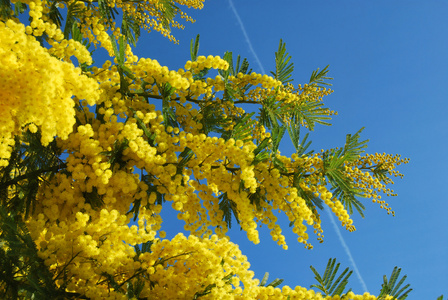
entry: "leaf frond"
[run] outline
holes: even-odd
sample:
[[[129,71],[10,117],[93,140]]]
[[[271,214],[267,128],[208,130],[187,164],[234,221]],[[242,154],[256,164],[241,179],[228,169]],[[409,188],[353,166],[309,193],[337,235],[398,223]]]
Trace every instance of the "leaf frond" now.
[[[351,275],[353,271],[351,271],[347,267],[335,280],[340,264],[341,263],[336,263],[336,259],[329,259],[325,271],[322,277],[312,265],[310,267],[315,276],[315,278],[318,283],[310,286],[318,289],[323,292],[325,296],[333,296],[337,295],[341,296],[343,294],[347,284],[348,284],[348,279]]]
[[[276,67],[275,72],[271,72],[275,79],[279,80],[285,85],[290,82],[292,82],[291,76],[294,69],[294,65],[291,61],[290,63],[291,57],[286,51],[286,44],[280,39],[278,51],[275,54],[275,59]]]
[[[328,67],[330,66],[328,64],[324,69],[320,70],[319,68],[312,72],[309,82],[310,85],[313,85],[322,88],[326,86],[330,86],[333,84],[331,84],[326,81],[334,79],[331,77],[327,76],[329,71]]]

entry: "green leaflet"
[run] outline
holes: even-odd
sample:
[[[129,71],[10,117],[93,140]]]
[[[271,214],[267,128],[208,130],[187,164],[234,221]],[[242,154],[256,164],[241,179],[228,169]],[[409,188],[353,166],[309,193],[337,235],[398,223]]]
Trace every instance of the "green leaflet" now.
[[[163,17],[162,22],[162,26],[166,29],[170,29],[170,23],[174,18],[177,10],[179,10],[179,9],[172,1],[168,0],[163,0],[159,1],[159,6],[161,3],[163,8],[159,11],[161,11]]]
[[[227,193],[224,193],[219,196],[220,203],[219,201],[219,209],[223,211],[223,220],[226,222],[229,229],[231,228],[232,217],[232,213],[233,214],[238,224],[239,224],[238,212],[237,208],[236,203],[231,200],[227,197]]]
[[[12,7],[10,0],[0,0],[0,17],[4,20],[10,17],[13,10]],[[15,5],[15,15],[18,15],[19,11],[20,13],[19,7],[23,5],[19,2],[18,1],[19,5],[16,9],[17,3]]]
[[[309,82],[310,85],[314,85],[318,87],[322,88],[325,86],[331,86],[332,84],[326,82],[327,80],[331,80],[333,79],[332,77],[328,77],[327,75],[329,71],[328,69],[329,65],[327,65],[324,69],[320,70],[319,68],[312,72]]]
[[[200,112],[202,116],[201,122],[203,126],[202,130],[204,134],[208,134],[212,132],[219,133],[224,133],[223,128],[230,125],[231,120],[228,118],[224,118],[224,113],[220,104],[215,101],[208,101],[204,103],[199,103],[200,108]]]
[[[110,151],[106,151],[99,153],[110,157],[108,161],[110,164],[112,169],[114,169],[117,164],[119,169],[120,169],[124,168],[127,162],[123,160],[123,151],[129,147],[129,142],[130,141],[125,138],[121,141],[117,140],[114,142],[114,146],[112,150]]]
[[[338,262],[335,266],[336,260],[335,258],[333,259],[329,259],[323,276],[321,276],[313,266],[309,266],[315,275],[315,279],[317,280],[318,284],[314,284],[309,287],[314,287],[322,291],[325,296],[332,296],[339,295],[341,296],[344,292],[345,288],[348,283],[348,279],[354,271],[349,271],[349,268],[346,268],[335,280],[340,264]],[[351,291],[350,288],[347,292]]]
[[[323,172],[330,183],[333,194],[348,210],[350,214],[353,214],[353,207],[357,210],[362,217],[364,217],[363,211],[366,207],[355,197],[361,197],[363,192],[359,189],[354,187],[352,180],[344,175],[345,167],[346,163],[355,161],[364,151],[363,149],[367,147],[368,140],[360,141],[360,134],[364,128],[362,128],[353,135],[347,133],[346,142],[343,148],[335,149],[331,149],[324,152],[323,157],[323,165],[324,167]]]
[[[122,34],[124,34],[128,43],[133,45],[135,47],[138,39],[140,35],[140,25],[136,19],[131,15],[130,15],[125,12],[123,14],[121,30]]]
[[[303,101],[300,105],[296,105],[291,113],[292,120],[300,124],[305,123],[309,130],[314,130],[315,124],[319,124],[328,126],[332,124],[325,120],[331,120],[331,117],[327,116],[326,111],[327,111],[323,103],[314,101]]]
[[[164,120],[164,124],[166,127],[170,126],[175,127],[179,127],[179,125],[177,121],[177,118],[173,109],[170,105],[171,97],[175,90],[176,89],[169,84],[170,83],[165,83],[161,85],[157,85],[162,96],[162,112]]]
[[[13,213],[2,205],[0,205],[0,239],[1,243],[5,243],[8,247],[0,247],[0,280],[5,288],[3,296],[9,299],[19,299],[19,295],[28,299],[56,299],[65,294],[65,286],[58,287],[55,282],[62,274],[54,274],[50,272],[43,260],[39,257],[35,242],[30,235],[27,227],[20,216]],[[18,270],[26,270],[26,276],[17,276]]]
[[[402,268],[395,266],[391,274],[389,282],[386,275],[383,276],[383,282],[381,290],[378,299],[384,299],[386,295],[391,295],[398,300],[402,300],[406,299],[408,295],[412,290],[412,288],[409,288],[411,284],[407,284],[401,288],[401,286],[407,278],[407,275],[405,275],[401,278],[399,282],[397,282]]]
[[[226,131],[223,132],[221,137],[227,140],[231,138],[235,139],[236,140],[241,140],[245,141],[247,140],[251,140],[251,135],[254,124],[255,125],[256,121],[251,119],[251,117],[255,114],[253,113],[245,113],[240,117],[235,117],[234,123],[235,122],[236,123],[232,130]]]
[[[199,41],[200,35],[198,34],[194,40],[192,39],[190,43],[190,49],[191,61],[196,61],[198,55],[199,45]]]
[[[255,165],[261,162],[264,162],[269,159],[270,155],[270,153],[268,150],[268,148],[270,140],[269,138],[265,138],[257,147],[254,151],[254,159],[251,164],[251,165]]]
[[[56,1],[52,1],[50,7],[49,17],[52,22],[57,25],[58,29],[59,28],[61,27],[63,18],[56,5],[59,3]],[[22,5],[17,6],[17,3],[15,4],[19,9],[23,7]],[[21,11],[19,12],[21,13],[25,10]]]
[[[249,63],[245,57],[241,63],[241,58],[239,54],[237,57],[236,64],[234,67],[233,56],[232,52],[225,52],[223,59],[229,63],[229,67],[228,70],[218,70],[218,74],[223,77],[225,84],[225,88],[224,92],[223,99],[233,101],[236,97],[243,98],[246,91],[249,90],[252,85],[248,84],[242,87],[233,85],[228,82],[228,78],[231,74],[231,76],[237,76],[238,73],[247,74],[251,73],[252,69],[249,70]]]
[[[98,6],[99,10],[102,20],[105,20],[106,24],[110,26],[112,26],[112,20],[116,19],[115,18],[115,15],[118,14],[118,9],[117,11],[116,7],[111,8],[107,0],[98,0]]]
[[[294,80],[290,79],[293,71],[294,70],[294,66],[292,62],[290,62],[291,57],[286,51],[286,44],[282,42],[282,39],[280,39],[278,51],[276,52],[275,53],[275,59],[276,67],[275,72],[270,72],[274,77],[276,79],[280,81],[285,85],[288,83],[293,81]]]
[[[70,33],[72,33],[72,37],[74,38],[72,31],[73,29],[73,25],[77,26],[76,25],[76,24],[79,20],[78,15],[79,15],[83,12],[83,8],[76,2],[72,2],[67,8],[67,17],[64,29],[64,38],[68,40],[70,36]],[[55,18],[57,17],[56,15]]]
[[[259,286],[263,286],[267,287],[271,286],[275,288],[276,287],[280,285],[284,280],[278,278],[273,280],[271,283],[267,284],[267,281],[269,277],[269,273],[267,272],[266,272],[263,277],[262,281],[260,282]]]

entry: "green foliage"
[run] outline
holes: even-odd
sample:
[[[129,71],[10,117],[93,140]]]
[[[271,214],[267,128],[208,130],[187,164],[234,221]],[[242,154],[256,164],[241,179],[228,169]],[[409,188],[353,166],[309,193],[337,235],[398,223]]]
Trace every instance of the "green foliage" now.
[[[33,133],[29,131],[23,131],[22,142],[17,139],[10,158],[8,166],[0,169],[0,193],[1,197],[0,202],[6,209],[21,214],[26,217],[30,214],[33,213],[37,194],[40,185],[60,171],[66,168],[66,164],[59,158],[61,154],[54,139],[48,146],[43,146],[41,142],[41,135],[40,131]],[[12,193],[12,197],[8,197],[8,193]]]
[[[49,16],[50,20],[60,28],[62,24],[63,18],[57,6],[58,2],[56,1],[50,1],[50,9]],[[22,13],[23,11],[19,12]]]
[[[97,0],[97,3],[101,17],[101,18],[107,25],[111,26],[116,14],[118,15],[118,12],[115,6],[113,8],[109,5],[108,0]]]
[[[0,17],[3,19],[7,19],[9,16],[10,18],[11,13],[13,10],[10,0],[0,0]]]
[[[400,276],[401,269],[396,266],[393,270],[389,280],[388,281],[386,275],[383,276],[383,282],[381,290],[379,296],[378,294],[378,299],[385,299],[385,295],[391,295],[398,300],[402,300],[406,299],[408,295],[412,290],[412,288],[409,288],[411,284],[407,284],[403,287],[401,287],[408,275],[405,275],[397,282]]]
[[[233,76],[237,76],[238,72],[239,73],[247,74],[250,73],[249,67],[249,63],[245,57],[241,62],[241,56],[239,55],[238,54],[237,59],[235,65],[234,64],[233,57],[233,53],[231,52],[225,52],[223,59],[227,61],[229,63],[229,67],[228,70],[219,70],[219,73],[225,80],[229,75]]]
[[[58,274],[53,278],[54,274],[50,272],[42,259],[38,256],[38,252],[36,246],[20,216],[16,215],[7,209],[2,205],[0,205],[0,286],[4,292],[4,299],[16,299],[25,297],[27,299],[57,299],[64,294],[65,286],[57,287],[54,281],[64,274]],[[23,274],[22,277],[17,275]]]
[[[257,147],[254,151],[254,159],[252,163],[252,165],[255,165],[261,162],[263,162],[269,159],[270,155],[270,154],[267,148],[269,144],[270,140],[271,139],[265,138]]]
[[[357,210],[362,217],[364,217],[363,211],[365,208],[363,204],[355,197],[361,197],[361,191],[353,186],[353,183],[351,179],[344,175],[344,168],[346,163],[355,161],[364,151],[367,146],[368,140],[360,141],[360,134],[364,128],[362,128],[353,135],[349,134],[346,137],[346,142],[343,148],[335,149],[331,149],[324,152],[323,157],[323,166],[324,164],[323,172],[332,188],[333,195],[341,201],[348,210],[350,214],[353,214],[353,207]]]
[[[199,46],[199,41],[200,35],[198,34],[195,39],[192,39],[190,43],[190,49],[191,61],[196,61],[198,56]]]
[[[200,35],[198,34],[194,40],[192,38],[190,45],[190,51],[191,61],[196,61],[198,57],[199,45],[199,41]],[[196,80],[205,80],[205,77],[208,73],[209,69],[205,68],[198,73],[193,75],[193,78]]]
[[[224,116],[224,113],[220,104],[215,101],[202,101],[199,103],[200,111],[202,118],[199,122],[203,125],[202,130],[203,133],[206,134],[213,132],[222,134],[226,132],[222,128],[226,127],[230,125],[231,119]],[[199,121],[196,119],[195,117],[195,121]]]
[[[232,213],[239,225],[239,223],[238,212],[237,207],[235,202],[228,198],[227,193],[224,193],[219,196],[220,203],[219,201],[219,209],[223,211],[223,219],[227,224],[228,228],[231,228],[232,224]]]
[[[136,254],[135,259],[137,260],[139,256],[143,253],[151,253],[151,246],[152,246],[154,242],[152,241],[148,241],[140,245],[135,245],[134,248],[136,250]]]
[[[284,280],[278,278],[272,281],[271,283],[267,284],[267,281],[269,277],[269,273],[267,272],[266,272],[263,277],[262,281],[260,282],[259,286],[263,286],[267,287],[271,286],[275,288],[276,287],[280,285]]]
[[[333,259],[329,259],[323,276],[320,275],[313,266],[309,266],[315,275],[315,278],[318,283],[310,286],[314,287],[320,290],[326,296],[333,296],[337,295],[341,296],[343,294],[347,284],[348,284],[348,279],[353,272],[346,268],[335,280],[340,264],[338,262],[335,266],[336,260],[335,258]],[[350,288],[347,292],[351,291]]]
[[[120,169],[122,169],[126,166],[127,162],[123,160],[123,151],[128,148],[129,148],[129,142],[126,138],[121,141],[117,140],[114,142],[114,146],[112,150],[110,151],[105,151],[100,154],[102,154],[106,155],[109,159],[108,160],[108,164],[109,162],[113,170],[116,166]]]
[[[126,39],[128,43],[135,47],[138,39],[140,35],[140,24],[129,14],[125,12],[123,14],[121,29],[122,34],[125,35]]]
[[[327,110],[322,102],[312,101],[304,101],[299,105],[293,106],[286,109],[290,114],[291,122],[295,122],[299,124],[304,124],[309,130],[313,131],[316,124],[330,126],[331,124],[326,121],[331,120],[331,117],[327,116]]]
[[[309,136],[309,133],[307,133],[302,140],[296,147],[295,145],[296,150],[296,154],[300,157],[306,155],[310,155],[315,151],[313,150],[307,151],[312,142],[307,140]],[[299,141],[299,139],[297,136],[297,141]]]
[[[294,70],[294,66],[292,62],[289,62],[291,58],[287,52],[286,51],[286,44],[282,42],[282,39],[280,39],[278,51],[276,52],[275,53],[275,58],[276,68],[275,72],[270,71],[274,78],[280,81],[285,85],[288,83],[293,81],[291,78],[293,70]]]
[[[73,28],[75,25],[77,28],[77,24],[80,21],[79,16],[83,14],[84,8],[77,3],[78,2],[71,2],[67,7],[67,14],[66,21],[64,29],[64,35],[65,39],[70,39],[70,33],[74,39]],[[53,19],[58,20],[63,18],[59,14],[55,13],[53,17]],[[88,3],[87,6],[88,7],[93,4]]]
[[[344,293],[349,278],[353,272],[347,268],[336,278],[340,263],[335,264],[337,259],[329,259],[323,276],[320,275],[313,266],[309,266],[313,272],[318,283],[310,286],[318,289],[323,292],[324,296],[333,296],[337,295],[342,296],[352,290],[350,289]],[[379,300],[384,299],[389,295],[393,296],[396,300],[404,300],[412,290],[409,283],[401,288],[402,285],[407,277],[406,275],[401,278],[399,282],[397,282],[402,268],[395,267],[388,282],[386,274],[382,277],[384,281],[378,298]],[[436,299],[439,300],[443,300],[443,295]]]
[[[101,195],[99,195],[96,187],[92,187],[92,191],[90,192],[83,192],[83,196],[85,199],[85,203],[90,204],[92,208],[97,210],[104,206],[104,202]]]
[[[126,295],[128,298],[129,299],[140,299],[140,295],[145,285],[144,281],[140,279],[135,280],[137,281],[132,282],[128,282],[126,288]]]
[[[169,83],[165,83],[161,85],[157,85],[162,97],[162,113],[164,120],[164,124],[166,127],[170,126],[174,127],[178,127],[179,125],[177,121],[177,118],[173,109],[170,105],[171,100],[171,96],[174,92],[176,88],[172,87]]]
[[[119,40],[118,46],[116,40],[113,35],[109,35],[110,40],[114,51],[115,57],[117,61],[117,71],[119,72],[120,80],[120,93],[127,95],[129,94],[129,83],[126,77],[134,81],[135,77],[129,68],[125,64],[125,52],[127,45],[127,40],[124,36],[120,36],[118,42]]]
[[[314,85],[314,86],[323,88],[323,87],[327,86],[331,86],[333,84],[331,84],[326,81],[334,79],[333,78],[327,76],[329,71],[328,67],[330,66],[328,64],[324,69],[320,70],[319,68],[312,72],[309,82],[310,85]]]
[[[241,61],[240,55],[238,55],[234,66],[233,53],[231,52],[225,52],[223,59],[227,61],[230,67],[226,70],[219,70],[218,74],[223,77],[225,84],[225,88],[223,96],[223,100],[228,101],[234,101],[235,98],[244,99],[245,92],[249,90],[252,85],[251,84],[247,84],[243,86],[239,86],[231,85],[228,81],[228,76],[234,76],[236,77],[238,73],[246,74],[250,74],[252,71],[252,69],[249,69],[249,64],[246,58]]]
[[[259,120],[260,124],[271,130],[275,127],[279,126],[278,120],[283,119],[282,114],[283,110],[280,101],[276,101],[275,97],[271,96],[266,98],[262,100],[262,106],[260,109]]]
[[[251,117],[255,114],[253,113],[245,113],[240,117],[235,117],[235,124],[232,130],[223,133],[222,138],[226,139],[227,140],[231,138],[233,138],[236,140],[241,140],[246,141],[251,139],[251,135],[253,127],[256,122],[256,121],[251,119]]]
[[[162,7],[160,11],[162,18],[162,26],[167,29],[171,28],[170,27],[170,22],[174,19],[176,11],[180,9],[172,2],[174,1],[166,0],[160,0],[158,4],[160,5],[156,7]]]

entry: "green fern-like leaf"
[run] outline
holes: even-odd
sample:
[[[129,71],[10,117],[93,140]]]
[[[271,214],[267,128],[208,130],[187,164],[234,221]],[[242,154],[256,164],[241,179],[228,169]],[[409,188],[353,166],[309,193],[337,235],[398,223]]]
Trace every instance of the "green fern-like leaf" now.
[[[318,289],[323,292],[325,296],[333,296],[337,295],[341,296],[344,292],[345,288],[348,283],[348,279],[353,272],[346,268],[335,280],[340,264],[341,263],[336,263],[336,259],[329,259],[323,276],[321,276],[313,266],[309,266],[315,275],[315,279],[319,282],[310,286]],[[347,291],[348,293],[351,289]]]
[[[170,25],[176,14],[176,11],[180,9],[172,2],[174,1],[166,0],[162,0],[158,2],[158,7],[161,7],[162,22],[162,26],[166,29],[170,29]]]
[[[344,167],[347,162],[351,162],[359,158],[359,157],[364,151],[363,149],[367,147],[368,140],[360,141],[360,132],[364,129],[362,128],[353,135],[349,134],[346,137],[346,142],[343,148],[335,149],[330,149],[323,153],[323,172],[327,178],[331,186],[334,197],[338,198],[341,202],[348,210],[350,214],[353,214],[353,207],[359,212],[362,217],[364,217],[363,210],[365,210],[364,205],[355,197],[362,197],[362,191],[358,188],[354,187],[352,180],[345,175]]]
[[[411,284],[407,284],[403,287],[401,287],[405,280],[406,280],[407,276],[405,275],[397,282],[400,276],[401,268],[395,266],[392,272],[389,281],[386,275],[383,276],[383,282],[381,290],[378,299],[385,299],[386,295],[390,295],[395,298],[393,299],[402,300],[406,299],[408,295],[412,290],[412,288],[409,288]]]
[[[276,69],[275,72],[271,72],[275,79],[281,81],[284,85],[290,82],[292,82],[291,76],[294,69],[294,66],[292,62],[290,62],[291,57],[286,51],[285,43],[283,43],[281,39],[280,39],[278,51],[275,54]]]
[[[341,154],[345,157],[345,161],[353,161],[359,158],[360,155],[364,153],[363,149],[367,148],[367,144],[369,140],[359,141],[360,137],[360,133],[364,130],[364,126],[361,129],[357,131],[354,135],[348,134],[346,137],[346,142],[344,146],[343,150]]]
[[[75,1],[70,3],[67,7],[67,16],[65,25],[64,30],[64,35],[65,39],[69,39],[71,32],[72,34],[73,25],[79,22],[79,17],[83,12],[84,11],[82,7],[83,6],[80,6],[78,2]],[[88,7],[91,5],[89,2]]]
[[[103,20],[110,26],[111,26],[114,19],[115,19],[115,15],[118,15],[118,11],[116,7],[111,7],[108,2],[108,0],[98,0],[98,7],[102,20]]]
[[[291,121],[294,122],[305,125],[310,131],[314,130],[315,125],[318,124],[329,126],[332,124],[327,121],[332,119],[327,114],[327,110],[322,102],[310,101],[304,101],[299,105],[294,106],[290,111]]]
[[[267,272],[266,272],[262,280],[259,285],[259,286],[263,286],[267,287],[271,286],[275,288],[276,287],[280,285],[284,280],[278,278],[272,281],[271,283],[267,284],[267,281],[269,277],[269,273]]]
[[[177,122],[177,118],[173,109],[170,105],[171,97],[175,90],[169,83],[165,83],[162,85],[158,85],[159,90],[162,96],[162,112],[165,126],[179,127],[178,123]]]
[[[236,140],[241,140],[245,141],[251,139],[251,134],[254,124],[255,126],[256,120],[251,119],[251,117],[255,114],[253,113],[245,113],[240,117],[236,117],[234,118],[234,122],[236,123],[231,131],[227,131],[222,134],[222,138],[226,140],[233,138]]]
[[[12,11],[13,13],[13,8],[10,0],[0,0],[0,16],[2,19],[3,20],[10,18]],[[15,5],[17,5],[16,3]]]
[[[57,6],[55,6],[59,3],[57,1],[53,1],[50,6],[49,17],[52,22],[57,25],[58,28],[60,28],[62,23],[63,18]]]
[[[138,39],[140,35],[140,25],[137,20],[136,20],[130,15],[124,12],[122,22],[121,31],[126,37],[127,42],[135,47]]]
[[[268,147],[270,140],[271,139],[265,138],[257,147],[254,151],[254,158],[252,164],[253,165],[255,165],[261,162],[263,162],[269,159],[270,155],[269,150],[268,152]]]
[[[223,213],[223,219],[226,223],[229,229],[230,227],[231,229],[232,221],[232,213],[235,218],[238,224],[239,224],[238,212],[237,208],[236,203],[231,200],[227,197],[227,193],[224,193],[219,196],[220,203],[219,201],[219,209],[224,212]]]
[[[334,79],[333,78],[327,76],[329,71],[328,67],[330,66],[328,64],[324,69],[320,70],[319,68],[312,72],[309,82],[310,85],[314,85],[318,87],[330,86],[333,84],[331,84],[326,81]]]
[[[190,49],[191,61],[196,61],[198,55],[199,45],[199,41],[200,35],[198,34],[195,39],[192,39],[190,43]]]

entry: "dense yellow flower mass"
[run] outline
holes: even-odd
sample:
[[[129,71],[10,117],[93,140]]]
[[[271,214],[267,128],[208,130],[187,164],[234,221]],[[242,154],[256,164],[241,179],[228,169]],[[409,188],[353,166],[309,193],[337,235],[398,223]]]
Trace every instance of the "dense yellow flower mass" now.
[[[322,98],[333,91],[311,84],[294,86],[275,77],[233,69],[228,59],[217,56],[198,56],[176,72],[154,60],[135,56],[130,46],[120,42],[117,47],[124,47],[120,58],[114,42],[123,35],[113,21],[104,17],[104,10],[115,8],[132,17],[137,26],[158,31],[172,39],[169,27],[182,27],[172,18],[177,14],[191,22],[189,17],[170,1],[97,1],[70,1],[62,3],[36,0],[20,2],[29,8],[30,23],[27,27],[12,16],[0,22],[0,171],[8,172],[2,204],[11,207],[12,201],[28,201],[29,194],[20,192],[20,184],[37,186],[30,214],[19,214],[36,246],[37,254],[52,275],[53,284],[66,298],[111,299],[131,299],[130,291],[141,299],[338,299],[377,299],[371,295],[324,296],[299,286],[278,288],[260,285],[243,254],[226,236],[233,213],[251,242],[260,243],[258,227],[264,225],[269,229],[273,240],[285,249],[289,246],[277,222],[280,211],[288,218],[299,243],[312,249],[308,230],[310,226],[321,243],[323,231],[317,207],[327,205],[347,230],[356,230],[346,206],[351,189],[361,196],[372,198],[390,213],[394,214],[378,193],[394,194],[387,186],[393,183],[389,176],[402,176],[395,168],[408,160],[385,154],[363,155],[345,159],[339,152],[310,154],[296,153],[289,157],[279,154],[275,122],[279,122],[290,129],[294,123],[312,129],[319,118],[325,120],[336,113],[323,106]],[[92,59],[87,47],[74,38],[76,29],[71,32],[72,40],[55,20],[54,11],[65,6],[72,10],[82,36],[97,46],[103,47],[114,59],[89,69]],[[19,147],[31,147],[30,139],[38,135],[42,147],[56,147],[58,163],[38,168],[20,167]],[[178,234],[171,240],[165,239],[161,210],[174,209],[189,235]],[[280,112],[277,117],[269,121],[253,118],[240,107],[242,103],[268,107],[270,115]],[[203,1],[179,1],[174,3],[200,9]],[[343,195],[328,184],[339,184],[338,179],[343,177]],[[26,269],[16,271],[17,278],[26,275]],[[7,288],[0,282],[0,292]]]
[[[61,61],[51,55],[47,49],[42,47],[34,37],[25,33],[25,25],[9,20],[5,23],[0,22],[0,35],[2,39],[0,46],[0,96],[2,100],[0,106],[0,138],[2,142],[0,146],[0,166],[6,166],[10,155],[11,147],[14,143],[14,135],[20,134],[21,130],[27,127],[34,133],[40,127],[42,136],[42,144],[47,145],[56,135],[66,140],[75,122],[74,115],[75,114],[73,96],[82,99],[87,99],[89,104],[94,105],[99,96],[98,83],[88,77],[72,64]],[[81,52],[85,56],[90,54]],[[82,59],[81,54],[77,58]]]

